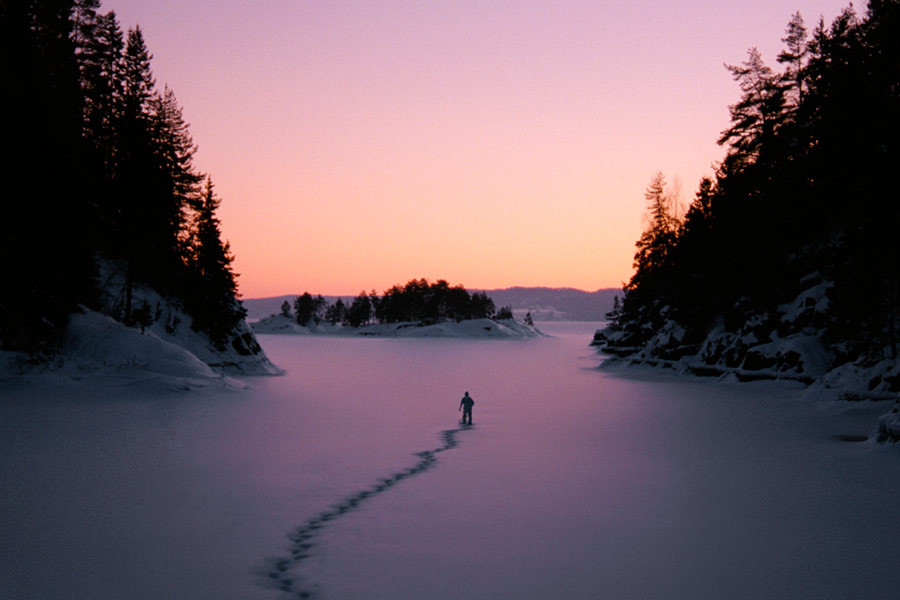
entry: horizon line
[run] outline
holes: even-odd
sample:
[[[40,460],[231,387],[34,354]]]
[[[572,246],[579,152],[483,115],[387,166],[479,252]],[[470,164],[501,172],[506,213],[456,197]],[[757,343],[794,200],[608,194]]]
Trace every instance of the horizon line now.
[[[592,290],[586,290],[569,286],[521,286],[517,285],[500,288],[475,288],[463,287],[470,292],[493,292],[513,290],[545,290],[566,291],[568,290],[591,294],[607,290],[612,290],[621,291],[622,287],[603,287]],[[270,299],[274,298],[295,297],[300,296],[307,291],[297,293],[290,293],[260,296],[243,296],[239,297],[240,301]],[[347,298],[353,298],[358,296],[360,292],[345,294],[326,293],[316,292],[309,292],[312,296],[320,295],[324,297]],[[384,295],[383,291],[378,295]]]

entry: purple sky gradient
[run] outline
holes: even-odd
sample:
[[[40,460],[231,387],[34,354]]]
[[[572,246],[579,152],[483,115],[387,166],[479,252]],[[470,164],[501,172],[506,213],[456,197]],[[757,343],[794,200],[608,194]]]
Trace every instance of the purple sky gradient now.
[[[302,292],[352,294],[364,289],[381,290],[414,277],[441,278],[476,289],[535,284],[593,289],[619,286],[630,277],[634,243],[643,228],[644,189],[658,170],[690,201],[699,181],[724,154],[714,141],[728,124],[728,107],[740,93],[722,63],[739,64],[754,45],[773,67],[788,20],[799,9],[811,31],[821,14],[829,23],[847,3],[841,0],[634,2],[368,2],[105,0],[102,9],[115,10],[124,29],[139,23],[152,53],[157,83],[174,89],[199,147],[197,167],[211,173],[221,196],[223,228],[235,254],[241,292],[247,297]]]

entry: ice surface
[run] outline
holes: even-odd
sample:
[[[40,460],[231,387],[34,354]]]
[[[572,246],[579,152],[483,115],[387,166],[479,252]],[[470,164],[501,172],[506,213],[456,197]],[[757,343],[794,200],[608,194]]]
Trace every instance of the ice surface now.
[[[61,377],[0,379],[0,596],[12,598],[296,598],[306,593],[325,599],[500,598],[859,598],[897,596],[896,558],[900,553],[896,508],[900,503],[900,463],[895,447],[874,444],[875,416],[890,408],[882,403],[826,401],[785,382],[743,384],[663,374],[644,369],[597,370],[595,354],[587,345],[597,324],[545,324],[540,327],[556,337],[529,340],[385,339],[263,335],[260,340],[268,356],[287,372],[284,377],[243,379],[248,391],[221,384],[176,394],[167,388]],[[460,431],[458,403],[466,389],[475,398],[474,427]]]

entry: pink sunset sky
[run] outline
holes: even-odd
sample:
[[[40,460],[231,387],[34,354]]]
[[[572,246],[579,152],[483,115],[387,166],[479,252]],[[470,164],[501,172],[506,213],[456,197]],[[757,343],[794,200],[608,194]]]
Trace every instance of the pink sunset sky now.
[[[728,109],[740,92],[722,63],[739,64],[754,45],[773,68],[789,17],[799,9],[811,31],[822,15],[828,24],[848,2],[842,0],[510,2],[456,0],[443,2],[324,2],[293,0],[104,0],[102,10],[115,10],[124,29],[140,24],[152,55],[157,86],[170,85],[178,98],[197,144],[197,168],[212,175],[222,202],[223,236],[230,241],[242,296],[255,297],[293,293],[354,294],[422,277],[483,289],[523,285],[594,289],[619,286],[631,277],[634,244],[643,229],[644,191],[657,170],[681,189],[683,203],[689,203],[700,180],[724,154],[714,141],[729,122]]]

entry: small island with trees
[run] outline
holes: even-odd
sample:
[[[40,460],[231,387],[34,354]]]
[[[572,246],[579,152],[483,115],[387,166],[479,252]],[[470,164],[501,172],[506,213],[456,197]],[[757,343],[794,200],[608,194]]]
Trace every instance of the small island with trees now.
[[[469,293],[462,285],[452,286],[444,279],[432,282],[423,278],[409,280],[405,285],[395,285],[381,294],[363,291],[346,303],[341,297],[330,303],[321,295],[314,296],[307,292],[297,297],[292,304],[285,300],[279,313],[263,319],[252,325],[255,333],[332,334],[354,334],[374,336],[449,337],[536,337],[541,335],[528,314],[522,324],[516,321],[509,305],[497,309],[492,299],[484,292]]]

